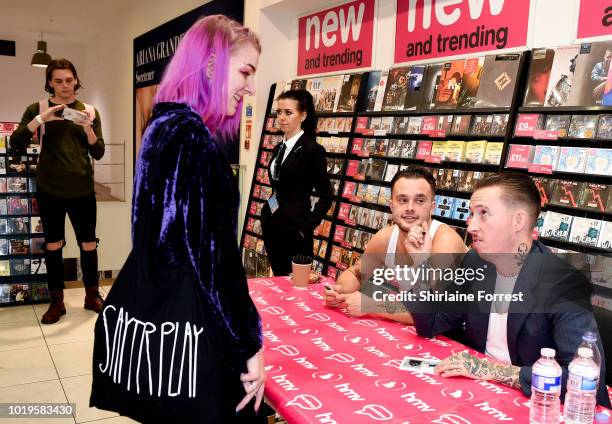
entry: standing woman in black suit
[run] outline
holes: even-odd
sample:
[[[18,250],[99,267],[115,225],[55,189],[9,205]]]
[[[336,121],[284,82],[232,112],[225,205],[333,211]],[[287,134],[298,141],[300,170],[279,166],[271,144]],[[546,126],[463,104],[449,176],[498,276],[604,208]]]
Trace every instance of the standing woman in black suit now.
[[[284,134],[283,142],[276,146],[270,164],[270,178],[273,188],[273,194],[263,208],[262,230],[265,247],[274,276],[288,275],[292,269],[291,263],[294,256],[298,254],[313,256],[313,231],[318,226],[330,207],[332,202],[331,185],[327,171],[325,149],[315,141],[315,113],[312,95],[307,90],[290,90],[278,95],[277,122]],[[314,192],[318,199],[312,208],[310,197]]]

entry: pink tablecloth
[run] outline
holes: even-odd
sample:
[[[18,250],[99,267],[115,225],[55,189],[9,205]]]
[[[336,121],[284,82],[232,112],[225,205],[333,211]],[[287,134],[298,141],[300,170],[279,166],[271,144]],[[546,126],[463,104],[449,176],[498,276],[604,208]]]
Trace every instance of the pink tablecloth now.
[[[445,337],[427,339],[417,336],[414,328],[385,320],[352,318],[341,311],[323,306],[323,288],[321,284],[312,285],[306,289],[294,289],[287,277],[274,278],[249,280],[250,293],[262,317],[266,350],[265,355],[267,373],[266,396],[278,412],[290,423],[332,423],[351,424],[381,422],[394,423],[419,423],[472,424],[506,422],[527,423],[529,414],[529,400],[521,392],[502,385],[463,378],[443,378],[439,376],[409,372],[397,369],[404,356],[445,358],[454,352],[470,349]]]

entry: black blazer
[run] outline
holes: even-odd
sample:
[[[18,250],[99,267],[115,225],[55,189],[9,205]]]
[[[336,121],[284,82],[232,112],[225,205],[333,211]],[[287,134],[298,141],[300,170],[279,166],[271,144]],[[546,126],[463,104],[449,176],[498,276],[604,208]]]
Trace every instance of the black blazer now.
[[[540,348],[547,347],[556,349],[556,359],[563,369],[562,386],[562,397],[565,392],[569,365],[586,331],[594,331],[598,337],[598,345],[602,360],[597,400],[602,406],[611,407],[605,381],[605,357],[591,305],[592,286],[585,276],[564,260],[551,253],[549,249],[538,241],[534,241],[528,257],[517,278],[514,293],[522,292],[524,301],[511,303],[508,311],[507,328],[507,343],[512,364],[520,367],[520,384],[524,393],[530,397],[532,364],[540,358]],[[480,302],[476,309],[450,312],[442,304],[427,312],[412,313],[418,335],[430,338],[454,328],[464,326],[466,344],[480,352],[485,352],[491,302]],[[484,281],[473,283],[466,290],[474,293],[479,290],[494,292],[496,274],[495,267],[487,264]],[[463,266],[469,268],[480,267],[485,264],[475,251],[469,251],[465,258]]]
[[[318,226],[332,204],[332,191],[331,184],[328,174],[324,148],[314,140],[304,133],[297,141],[290,153],[282,163],[278,182],[273,180],[271,169],[280,148],[280,143],[275,147],[270,164],[269,173],[270,179],[280,207],[272,216],[268,203],[265,204],[262,212],[264,219],[272,219],[278,226],[287,228],[289,230],[299,230],[305,235],[312,234],[313,230]],[[312,209],[310,197],[313,192],[313,188],[315,193],[320,198]]]

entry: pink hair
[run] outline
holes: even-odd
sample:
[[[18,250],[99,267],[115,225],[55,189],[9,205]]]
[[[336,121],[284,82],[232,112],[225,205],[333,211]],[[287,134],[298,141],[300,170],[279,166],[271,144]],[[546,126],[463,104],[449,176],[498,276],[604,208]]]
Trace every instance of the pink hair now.
[[[154,103],[165,102],[175,102],[187,104],[199,114],[210,131],[225,136],[231,136],[237,133],[241,116],[242,100],[238,105],[235,113],[232,117],[225,114],[228,102],[227,94],[229,59],[231,52],[248,41],[261,53],[261,46],[257,35],[239,23],[223,15],[210,15],[200,19],[186,32],[166,69],[155,97]],[[212,62],[212,76],[207,78],[207,69]]]

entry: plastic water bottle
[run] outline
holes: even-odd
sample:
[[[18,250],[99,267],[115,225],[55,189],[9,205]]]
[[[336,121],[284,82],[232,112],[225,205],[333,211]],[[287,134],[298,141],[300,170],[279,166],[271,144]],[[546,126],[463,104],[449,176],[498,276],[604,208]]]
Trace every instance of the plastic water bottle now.
[[[556,353],[554,349],[548,348],[541,348],[541,358],[532,366],[532,375],[531,388],[532,392],[530,404],[530,424],[558,424],[560,416],[560,402],[561,378],[562,372],[561,368],[554,358]]]
[[[597,337],[596,333],[592,332],[586,332],[582,337],[582,341],[579,348],[585,347],[591,349],[593,353],[593,357],[592,358],[596,365],[601,369],[601,355],[599,349],[597,345]],[[578,349],[574,358],[575,360],[578,356]]]
[[[590,424],[593,422],[596,403],[596,396],[599,377],[599,368],[592,358],[593,354],[592,350],[581,346],[578,350],[578,357],[569,364],[569,372],[565,402],[564,417],[567,424]]]

